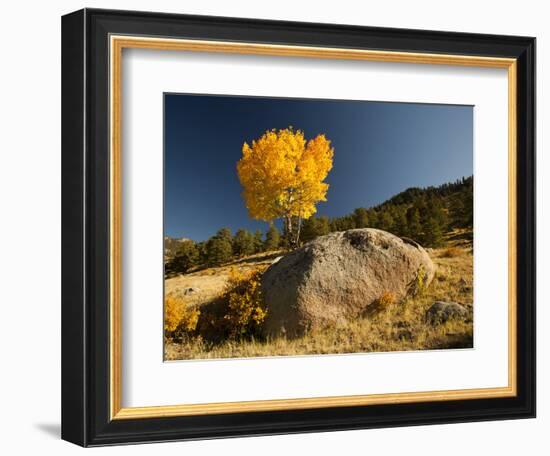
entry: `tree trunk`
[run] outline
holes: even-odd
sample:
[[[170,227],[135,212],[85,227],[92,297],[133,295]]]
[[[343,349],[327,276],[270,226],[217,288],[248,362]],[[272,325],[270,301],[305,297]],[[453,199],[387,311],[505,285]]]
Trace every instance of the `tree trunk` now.
[[[293,217],[290,216],[286,217],[286,222],[287,226],[286,227],[289,238],[291,238],[293,229],[292,218]]]
[[[300,246],[299,241],[301,231],[302,219],[301,217],[298,217],[297,227],[296,242],[295,240],[296,246],[297,247],[299,247]]]
[[[293,243],[293,239],[292,228],[293,228],[292,223],[292,219],[290,215],[284,217],[285,234],[284,232],[284,234],[286,239],[289,244],[291,248]]]

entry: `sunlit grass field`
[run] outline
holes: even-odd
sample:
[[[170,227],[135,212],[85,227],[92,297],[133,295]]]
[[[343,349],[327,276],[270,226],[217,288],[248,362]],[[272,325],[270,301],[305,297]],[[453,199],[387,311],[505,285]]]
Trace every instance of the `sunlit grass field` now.
[[[390,302],[365,316],[341,325],[307,333],[303,336],[292,340],[281,337],[270,340],[252,337],[213,341],[196,334],[177,341],[166,338],[165,343],[165,360],[230,358],[324,354],[426,350],[473,347],[473,251],[470,232],[455,232],[447,234],[444,247],[436,249],[427,249],[437,268],[435,276],[430,286],[415,296],[400,302]],[[193,288],[194,292],[182,298],[190,305],[199,309],[220,296],[224,290],[231,271],[237,268],[244,271],[266,268],[282,252],[270,252],[243,259],[220,267],[197,271],[166,280],[166,294]],[[452,319],[437,326],[427,322],[425,316],[427,309],[436,301],[458,302],[469,310],[470,317],[465,319]]]

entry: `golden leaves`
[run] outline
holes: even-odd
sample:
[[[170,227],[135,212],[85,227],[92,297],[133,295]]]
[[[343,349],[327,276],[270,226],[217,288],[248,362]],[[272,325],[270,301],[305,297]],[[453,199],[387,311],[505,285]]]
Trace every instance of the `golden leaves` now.
[[[224,317],[225,320],[230,323],[230,332],[235,336],[253,335],[255,331],[263,322],[266,317],[268,312],[262,297],[261,288],[261,276],[263,271],[261,267],[260,269],[244,272],[234,269],[230,270],[228,285],[228,291],[226,295],[227,303],[227,311]]]
[[[188,307],[183,299],[168,295],[165,299],[165,310],[164,327],[166,332],[172,332],[178,329],[187,332],[193,332],[197,326],[200,314],[200,310],[193,307]]]
[[[290,127],[286,129],[268,131],[257,140],[253,141],[251,147],[247,143],[243,143],[242,156],[237,165],[237,169],[240,181],[244,189],[243,196],[251,217],[267,221],[271,221],[280,217],[295,217],[308,218],[316,212],[315,204],[320,201],[326,201],[326,195],[329,185],[323,181],[332,167],[334,151],[324,133],[306,142],[304,134],[300,129],[295,131]]]

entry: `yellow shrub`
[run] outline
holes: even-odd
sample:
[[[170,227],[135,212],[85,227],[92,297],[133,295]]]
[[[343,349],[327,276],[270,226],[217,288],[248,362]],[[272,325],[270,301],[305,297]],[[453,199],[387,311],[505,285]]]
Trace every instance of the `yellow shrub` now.
[[[185,332],[189,333],[195,331],[199,320],[200,314],[200,309],[187,307],[183,313],[180,320],[179,329]]]
[[[167,296],[165,299],[165,306],[164,310],[165,314],[164,319],[164,325],[165,331],[171,332],[175,330],[178,326],[180,317],[181,309],[183,305],[182,301],[171,296]]]
[[[418,270],[416,276],[412,282],[409,287],[409,294],[413,296],[421,295],[425,292],[427,287],[426,280],[428,276],[425,269],[421,264]]]
[[[256,334],[260,326],[267,316],[267,309],[261,295],[261,270],[256,270],[243,272],[233,268],[230,273],[227,289],[225,296],[226,304],[226,312],[224,316],[224,321],[228,324],[229,336],[248,336]]]
[[[200,310],[192,307],[187,306],[183,299],[172,296],[167,296],[165,299],[165,310],[164,327],[166,332],[172,333],[176,331],[181,331],[187,333],[193,332],[196,329],[200,314]]]

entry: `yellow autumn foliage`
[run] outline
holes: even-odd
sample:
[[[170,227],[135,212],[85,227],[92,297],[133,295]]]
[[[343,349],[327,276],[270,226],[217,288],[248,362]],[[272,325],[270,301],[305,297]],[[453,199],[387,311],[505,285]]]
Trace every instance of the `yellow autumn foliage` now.
[[[262,270],[256,270],[243,272],[235,268],[230,271],[226,295],[226,311],[224,319],[228,326],[230,335],[234,337],[255,335],[260,326],[263,322],[267,315],[267,309],[263,301],[261,291],[261,280]]]
[[[166,332],[173,332],[177,330],[189,333],[194,331],[197,326],[201,310],[188,306],[183,299],[172,296],[167,296],[165,299],[165,309],[164,327]]]
[[[296,217],[307,219],[316,212],[316,202],[325,201],[329,185],[324,181],[332,167],[334,151],[329,140],[322,134],[306,142],[303,131],[290,128],[268,131],[250,145],[245,142],[242,148],[242,157],[237,165],[238,176],[244,189],[243,196],[250,215],[253,218],[270,222],[279,217],[289,218]]]

